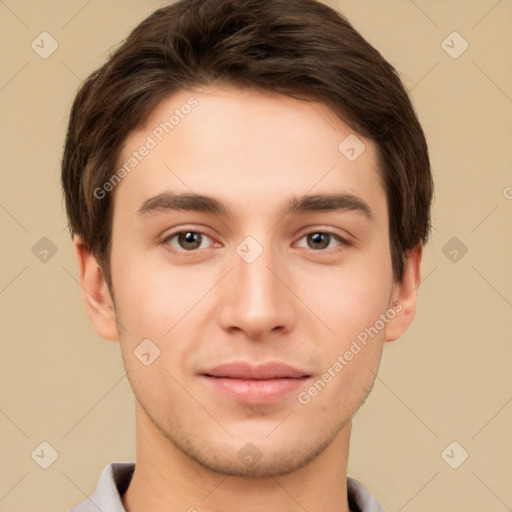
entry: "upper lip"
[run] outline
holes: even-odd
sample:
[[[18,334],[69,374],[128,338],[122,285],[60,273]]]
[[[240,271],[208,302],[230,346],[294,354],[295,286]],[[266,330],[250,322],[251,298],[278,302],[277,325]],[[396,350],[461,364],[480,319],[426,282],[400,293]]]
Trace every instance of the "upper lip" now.
[[[228,378],[254,380],[265,380],[283,378],[296,378],[309,377],[308,373],[283,363],[277,362],[270,362],[259,365],[250,364],[245,362],[234,362],[220,365],[202,372],[203,375],[220,378]]]

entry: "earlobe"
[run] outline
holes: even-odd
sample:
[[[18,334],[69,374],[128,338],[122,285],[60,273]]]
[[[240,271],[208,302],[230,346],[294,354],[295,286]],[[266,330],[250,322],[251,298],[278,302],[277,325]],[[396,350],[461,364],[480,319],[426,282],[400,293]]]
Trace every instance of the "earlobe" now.
[[[401,281],[395,285],[392,296],[391,304],[396,313],[395,317],[388,323],[386,330],[385,341],[394,341],[400,338],[412,324],[414,317],[416,308],[417,296],[421,278],[420,269],[423,251],[423,244],[420,242],[409,252],[405,267],[404,275]]]
[[[74,240],[74,247],[78,270],[78,275],[79,281],[89,317],[97,334],[101,337],[108,340],[119,340],[119,335],[117,325],[116,316],[112,299],[102,270],[92,253],[88,249],[79,237],[75,235]]]

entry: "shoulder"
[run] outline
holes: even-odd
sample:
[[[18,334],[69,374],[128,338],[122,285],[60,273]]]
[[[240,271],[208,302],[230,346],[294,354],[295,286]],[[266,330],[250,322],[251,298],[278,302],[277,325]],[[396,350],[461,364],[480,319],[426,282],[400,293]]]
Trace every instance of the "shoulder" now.
[[[351,511],[356,512],[385,512],[381,505],[377,501],[373,495],[369,491],[361,482],[351,477],[347,477],[347,488],[348,500]]]
[[[70,512],[97,512],[99,508],[103,512],[126,512],[122,504],[121,496],[127,489],[132,477],[135,467],[135,463],[131,462],[111,462],[103,469],[94,493],[88,498],[73,508]]]

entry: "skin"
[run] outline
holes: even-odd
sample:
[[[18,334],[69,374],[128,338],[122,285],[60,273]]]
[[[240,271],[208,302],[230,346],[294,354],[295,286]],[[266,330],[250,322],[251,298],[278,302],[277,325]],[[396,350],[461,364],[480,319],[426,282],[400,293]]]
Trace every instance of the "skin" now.
[[[358,135],[367,148],[355,161],[349,161],[337,147],[353,131],[322,103],[301,101],[273,93],[224,85],[192,91],[180,89],[156,106],[146,124],[129,135],[119,160],[121,165],[143,144],[150,132],[193,95],[199,104],[116,186],[111,253],[112,295],[95,259],[76,236],[75,243],[79,274],[89,315],[97,333],[105,339],[119,340],[126,371],[135,396],[137,456],[135,473],[123,500],[127,512],[167,510],[232,511],[348,511],[346,484],[351,419],[368,395],[376,376],[384,343],[398,339],[413,321],[420,278],[421,242],[410,254],[402,281],[393,282],[386,199],[377,168],[376,144]],[[199,375],[202,370],[235,360],[257,364],[273,361],[285,362],[313,376],[300,388],[273,403],[258,405],[242,403],[212,390]],[[298,402],[297,393],[308,389],[346,351],[359,333],[374,322],[397,302],[402,308],[356,356],[306,405]],[[283,214],[283,209],[292,197],[335,192],[351,193],[365,202],[374,214],[371,220],[359,210],[317,211]],[[149,198],[171,191],[211,195],[226,205],[229,214],[162,209],[140,214],[141,205]],[[247,236],[252,236],[264,250],[256,260],[248,264],[235,250]],[[149,338],[160,350],[160,356],[147,367],[133,353],[142,340]],[[183,230],[203,233],[192,252],[180,237],[168,237]],[[256,463],[245,465],[236,454],[249,442]],[[340,235],[346,244],[324,234],[325,245],[306,235],[319,232]]]

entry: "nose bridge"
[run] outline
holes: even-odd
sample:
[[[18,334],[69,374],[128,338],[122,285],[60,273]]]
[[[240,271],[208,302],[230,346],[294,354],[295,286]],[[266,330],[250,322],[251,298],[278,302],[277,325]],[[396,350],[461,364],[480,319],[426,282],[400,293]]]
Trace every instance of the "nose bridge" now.
[[[278,328],[288,328],[293,319],[291,297],[285,285],[275,276],[280,274],[280,270],[283,266],[279,260],[279,256],[270,244],[270,236],[260,235],[260,240],[265,239],[262,244],[254,237],[248,236],[237,246],[233,258],[233,270],[230,275],[221,316],[224,328],[237,328],[243,330],[251,337],[262,337],[266,332]]]
[[[275,296],[273,288],[275,288],[275,277],[269,269],[276,265],[276,256],[269,243],[264,247],[252,237],[248,237],[236,248],[237,256],[235,259],[235,278],[242,284],[242,288],[245,288],[245,294],[253,298],[269,299]]]

